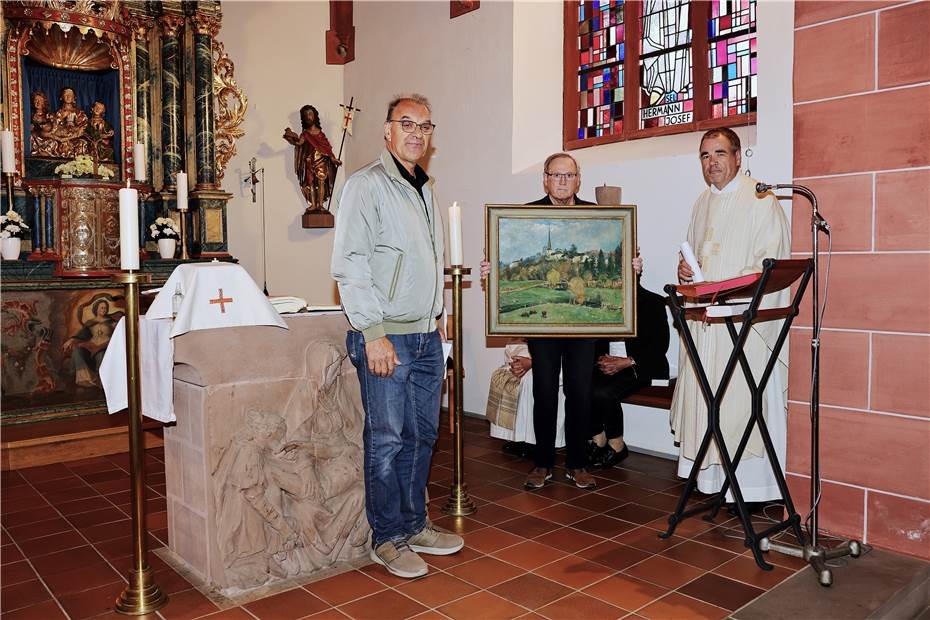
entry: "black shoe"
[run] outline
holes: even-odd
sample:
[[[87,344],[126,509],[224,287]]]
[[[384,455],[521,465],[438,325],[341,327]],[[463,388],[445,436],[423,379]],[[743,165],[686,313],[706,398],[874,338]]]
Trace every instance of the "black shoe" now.
[[[627,445],[625,444],[619,452],[614,450],[610,445],[605,445],[599,453],[597,460],[593,462],[598,468],[608,469],[618,464],[629,456],[629,451]]]
[[[524,457],[524,449],[526,445],[524,442],[507,441],[503,444],[501,448],[503,452],[516,456],[520,457]]]
[[[604,448],[598,446],[594,441],[589,441],[586,445],[586,455],[588,462],[592,464],[596,462],[599,454]]]

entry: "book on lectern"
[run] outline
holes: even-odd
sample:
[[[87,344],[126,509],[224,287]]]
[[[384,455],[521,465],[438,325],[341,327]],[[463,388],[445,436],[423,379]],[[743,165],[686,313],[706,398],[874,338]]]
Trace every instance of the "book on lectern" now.
[[[728,294],[751,286],[758,282],[761,277],[762,273],[751,273],[720,281],[707,281],[698,283],[684,284],[677,285],[677,289],[680,294],[686,297],[694,298],[712,295]]]

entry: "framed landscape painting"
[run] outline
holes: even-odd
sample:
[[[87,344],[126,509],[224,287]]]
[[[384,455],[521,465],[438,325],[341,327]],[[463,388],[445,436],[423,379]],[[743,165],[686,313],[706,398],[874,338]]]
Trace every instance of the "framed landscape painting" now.
[[[491,269],[488,280],[486,334],[490,336],[555,337],[631,337],[636,335],[636,288],[632,262],[636,249],[636,209],[634,205],[612,206],[581,205],[573,206],[506,205],[486,205],[486,245]]]

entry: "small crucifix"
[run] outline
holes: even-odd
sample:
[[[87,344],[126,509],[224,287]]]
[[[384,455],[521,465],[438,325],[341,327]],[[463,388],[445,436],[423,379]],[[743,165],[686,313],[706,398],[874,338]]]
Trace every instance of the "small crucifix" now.
[[[225,313],[225,304],[229,303],[233,303],[233,298],[229,297],[224,297],[222,287],[218,291],[218,298],[209,300],[210,305],[219,304],[221,309],[221,313]]]

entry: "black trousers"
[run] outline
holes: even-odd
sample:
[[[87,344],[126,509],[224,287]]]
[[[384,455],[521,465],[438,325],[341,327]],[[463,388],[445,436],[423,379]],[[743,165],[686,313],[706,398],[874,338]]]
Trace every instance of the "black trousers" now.
[[[530,338],[527,343],[532,360],[534,405],[533,414],[534,430],[536,439],[535,462],[536,467],[553,468],[555,460],[555,444],[558,404],[559,374],[561,369],[565,404],[566,467],[575,469],[587,467],[586,444],[589,438],[591,399],[592,371],[594,364],[595,343],[594,339],[564,338]]]
[[[593,437],[603,431],[609,440],[623,436],[623,416],[621,400],[629,394],[643,386],[651,384],[651,380],[638,378],[632,369],[626,369],[613,375],[606,375],[595,368],[593,377],[591,423],[589,436]]]

